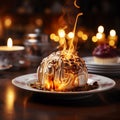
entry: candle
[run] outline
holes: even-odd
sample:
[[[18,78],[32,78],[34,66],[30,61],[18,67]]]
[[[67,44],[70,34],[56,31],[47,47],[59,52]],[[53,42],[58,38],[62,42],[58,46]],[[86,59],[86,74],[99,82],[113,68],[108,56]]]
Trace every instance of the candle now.
[[[111,30],[110,31],[108,38],[109,45],[114,46],[115,46],[115,45],[117,42],[118,36],[116,35],[116,31],[113,29]]]
[[[13,42],[11,38],[10,37],[7,41],[7,46],[0,46],[0,60],[2,67],[3,65],[6,66],[13,66],[20,67],[20,63],[19,62],[20,60],[24,59],[24,54],[25,56],[24,52],[25,53],[24,51],[24,47],[22,46],[13,46]]]
[[[96,35],[97,40],[98,38],[98,43],[105,43],[106,41],[104,30],[104,28],[101,24],[98,28],[98,33]]]
[[[13,46],[13,43],[11,38],[8,38],[7,45],[8,46],[0,46],[0,51],[7,51],[5,52],[10,51],[19,51],[24,50],[24,47],[22,46]]]
[[[103,33],[104,32],[104,28],[101,24],[98,28],[98,32],[101,33]]]

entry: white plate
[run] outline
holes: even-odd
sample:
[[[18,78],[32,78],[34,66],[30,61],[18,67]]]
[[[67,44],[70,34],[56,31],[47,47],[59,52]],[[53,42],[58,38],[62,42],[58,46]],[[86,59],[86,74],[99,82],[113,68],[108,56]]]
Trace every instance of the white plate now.
[[[37,79],[37,74],[35,73],[31,73],[33,74],[28,74],[17,77],[12,80],[12,84],[20,88],[31,91],[36,92],[42,93],[43,94],[47,94],[54,95],[54,97],[59,97],[59,95],[67,95],[69,99],[70,97],[70,100],[72,96],[74,98],[72,99],[77,98],[78,98],[82,96],[82,95],[86,95],[99,92],[105,91],[110,89],[114,87],[116,83],[115,82],[115,81],[107,77],[99,75],[93,74],[89,74],[88,84],[91,84],[96,81],[98,82],[99,86],[97,89],[95,89],[87,91],[80,91],[70,92],[72,91],[67,92],[63,92],[49,91],[41,90],[32,88],[31,86],[30,88],[30,83],[32,83],[36,81]],[[65,99],[64,97],[63,99]]]
[[[12,67],[12,65],[6,65],[4,66],[0,66],[0,70],[4,70],[8,69]]]

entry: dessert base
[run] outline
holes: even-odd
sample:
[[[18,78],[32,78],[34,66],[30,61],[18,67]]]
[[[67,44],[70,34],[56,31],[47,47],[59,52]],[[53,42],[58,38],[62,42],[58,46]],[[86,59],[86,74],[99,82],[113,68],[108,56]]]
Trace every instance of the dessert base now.
[[[108,58],[103,58],[97,57],[93,57],[94,62],[100,64],[104,64],[117,63],[118,57]]]

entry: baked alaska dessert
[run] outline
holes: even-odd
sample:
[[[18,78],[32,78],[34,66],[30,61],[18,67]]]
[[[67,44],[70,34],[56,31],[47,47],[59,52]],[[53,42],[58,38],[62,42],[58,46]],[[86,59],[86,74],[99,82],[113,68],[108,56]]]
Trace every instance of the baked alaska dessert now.
[[[76,54],[78,53],[71,54],[69,57],[68,52],[69,51],[64,51],[64,54],[63,51],[58,51],[52,53],[48,56],[42,60],[42,61],[38,67],[37,71],[38,79],[36,82],[30,84],[31,87],[37,89],[48,91],[64,92],[68,92],[70,91],[74,92],[79,91],[86,91],[98,88],[99,85],[98,84],[96,81],[91,84],[88,84],[88,72],[86,66],[86,65],[83,59]]]
[[[93,52],[92,53],[94,62],[97,63],[101,64],[105,64],[116,63],[118,59],[118,55],[117,48],[115,48],[111,46],[106,43],[104,43],[99,45],[93,50]]]
[[[59,91],[67,91],[71,90],[75,88],[81,87],[86,85],[88,78],[88,74],[86,66],[84,60],[77,55],[77,53],[71,54],[72,55],[68,56],[68,51],[64,51],[64,53],[61,51],[56,51],[58,52],[54,52],[47,57],[43,59],[40,65],[37,70],[38,78],[38,83],[36,84],[40,84],[41,88],[46,90]]]
[[[75,22],[74,28],[72,33],[72,37],[69,37],[69,40],[65,33],[64,29],[59,29],[58,32],[59,39],[58,41],[60,45],[59,46],[60,50],[57,51],[52,53],[48,56],[44,58],[40,64],[37,69],[38,81],[32,84],[31,83],[31,87],[43,90],[50,91],[58,91],[62,92],[71,91],[77,91],[94,89],[94,88],[98,87],[98,84],[95,82],[91,85],[88,84],[88,73],[86,65],[83,59],[77,54],[76,47],[76,42],[74,37],[75,33],[75,30],[76,24]],[[77,22],[78,17],[82,14],[78,14],[76,18],[76,22]]]

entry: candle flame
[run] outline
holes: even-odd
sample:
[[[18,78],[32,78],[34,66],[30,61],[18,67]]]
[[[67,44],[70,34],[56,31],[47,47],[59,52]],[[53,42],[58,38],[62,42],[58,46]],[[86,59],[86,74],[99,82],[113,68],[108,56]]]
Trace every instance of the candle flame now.
[[[74,33],[73,32],[69,32],[68,34],[68,38],[71,39],[75,38],[74,37]]]
[[[111,31],[110,29],[110,36],[115,36],[116,35],[116,31],[112,29]]]
[[[97,33],[96,35],[97,39],[102,39],[102,33]]]
[[[103,33],[104,32],[104,28],[101,24],[98,28],[98,32],[101,33]]]
[[[65,31],[63,29],[59,29],[58,32],[58,36],[59,34],[60,38],[64,38],[65,36]]]
[[[13,45],[12,39],[10,38],[8,38],[7,45],[8,47],[12,47]]]

